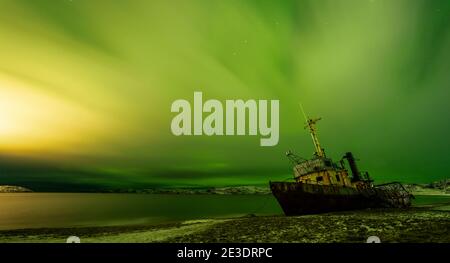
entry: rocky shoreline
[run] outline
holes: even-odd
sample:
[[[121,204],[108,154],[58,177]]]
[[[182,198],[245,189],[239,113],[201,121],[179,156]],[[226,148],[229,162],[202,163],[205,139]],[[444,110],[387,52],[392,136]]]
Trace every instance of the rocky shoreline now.
[[[312,215],[287,217],[282,215],[272,216],[248,216],[237,218],[192,220],[176,223],[157,225],[114,226],[106,227],[59,228],[39,229],[9,230],[0,231],[0,242],[44,242],[61,243],[66,241],[67,237],[74,235],[78,236],[84,243],[129,243],[140,242],[200,243],[255,242],[276,243],[280,242],[297,243],[363,243],[370,236],[378,236],[382,242],[393,243],[409,243],[450,242],[450,203],[419,207],[402,210],[394,209],[372,209]]]
[[[369,236],[378,236],[382,242],[393,243],[411,243],[450,242],[450,211],[436,211],[424,209],[398,210],[383,209],[385,210],[368,210],[351,212],[289,217],[282,216],[266,217],[242,218],[218,224],[201,232],[170,238],[166,241],[180,243],[203,242],[207,243],[222,242],[251,243],[255,242],[276,243],[364,243]]]

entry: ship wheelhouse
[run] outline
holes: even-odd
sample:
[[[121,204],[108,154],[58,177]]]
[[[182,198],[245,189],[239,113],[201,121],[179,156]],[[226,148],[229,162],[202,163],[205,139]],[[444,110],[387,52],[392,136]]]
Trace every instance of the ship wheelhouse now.
[[[294,177],[297,182],[313,184],[328,185],[351,186],[351,182],[348,176],[347,170],[333,162],[330,158],[322,157],[317,157],[312,159],[301,162],[296,164],[293,169],[294,171]]]

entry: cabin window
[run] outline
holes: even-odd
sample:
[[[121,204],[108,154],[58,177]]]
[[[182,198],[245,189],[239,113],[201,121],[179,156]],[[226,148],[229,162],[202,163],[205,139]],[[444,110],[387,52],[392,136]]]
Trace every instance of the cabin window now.
[[[340,177],[337,173],[336,175],[336,179],[339,183],[340,181]]]
[[[325,165],[326,166],[330,166],[331,168],[332,164],[330,160],[326,160],[324,161]]]
[[[323,181],[323,177],[321,176],[317,176],[316,179],[317,182],[322,182]]]

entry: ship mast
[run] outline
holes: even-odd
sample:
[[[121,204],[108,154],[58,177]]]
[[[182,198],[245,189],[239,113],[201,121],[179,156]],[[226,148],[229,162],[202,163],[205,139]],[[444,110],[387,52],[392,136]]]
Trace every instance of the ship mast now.
[[[311,135],[312,140],[315,148],[315,155],[319,157],[325,157],[325,154],[323,148],[321,148],[318,138],[317,133],[316,123],[320,120],[321,120],[321,118],[317,118],[313,119],[308,117],[307,116],[304,111],[302,104],[300,102],[300,107],[307,124],[304,128],[306,129],[308,128]]]

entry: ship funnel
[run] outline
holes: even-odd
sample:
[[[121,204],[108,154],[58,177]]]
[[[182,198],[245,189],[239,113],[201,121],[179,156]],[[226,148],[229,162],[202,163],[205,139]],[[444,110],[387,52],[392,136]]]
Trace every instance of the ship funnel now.
[[[359,181],[361,180],[360,175],[360,173],[357,167],[355,159],[352,153],[351,152],[347,152],[344,157],[348,161],[352,174],[352,181]]]

